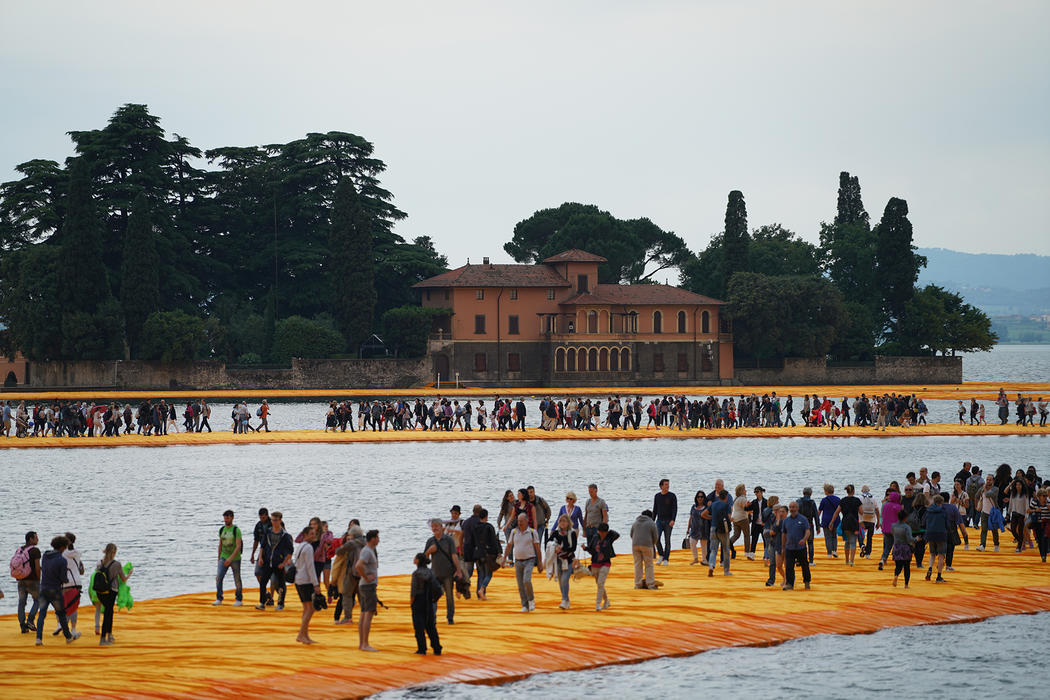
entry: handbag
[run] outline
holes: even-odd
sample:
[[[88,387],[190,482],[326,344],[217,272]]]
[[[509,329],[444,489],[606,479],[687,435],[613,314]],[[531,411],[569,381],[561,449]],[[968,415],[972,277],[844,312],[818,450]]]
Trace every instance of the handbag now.
[[[312,604],[315,611],[319,611],[327,609],[327,602],[325,596],[319,593],[315,593],[312,600]]]
[[[294,584],[296,575],[296,568],[293,563],[285,568],[284,577],[285,583],[290,584]]]
[[[683,539],[682,544],[682,549],[685,550],[690,548],[690,542],[688,537]]]

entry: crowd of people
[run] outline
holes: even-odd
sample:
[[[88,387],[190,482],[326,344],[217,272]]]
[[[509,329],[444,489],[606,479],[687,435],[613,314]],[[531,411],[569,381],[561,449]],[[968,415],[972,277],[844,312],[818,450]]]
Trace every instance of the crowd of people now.
[[[833,430],[853,426],[884,430],[888,427],[926,425],[929,408],[921,396],[891,393],[836,399],[814,394],[780,396],[774,393],[700,398],[681,395],[649,398],[616,395],[605,398],[543,396],[536,410],[539,416],[527,425],[528,408],[523,397],[483,399],[441,397],[391,400],[373,399],[330,401],[325,415],[324,432],[407,430],[434,431],[525,431],[527,426],[549,431],[568,429],[585,431],[603,428],[626,430],[738,428],[803,426]],[[144,401],[137,405],[86,401],[63,401],[27,406],[25,402],[5,401],[0,408],[0,433],[6,437],[117,437],[130,434],[159,436],[174,432],[211,432],[212,408],[205,399],[192,399],[183,406],[165,400]],[[233,404],[229,425],[232,433],[270,432],[271,407],[265,399],[252,412],[246,400]],[[1017,426],[1047,426],[1048,401],[1019,394],[1013,402]],[[958,418],[961,424],[980,425],[986,424],[984,405],[973,397],[967,405],[957,400]],[[1001,389],[996,402],[1000,424],[1009,422],[1011,401]]]

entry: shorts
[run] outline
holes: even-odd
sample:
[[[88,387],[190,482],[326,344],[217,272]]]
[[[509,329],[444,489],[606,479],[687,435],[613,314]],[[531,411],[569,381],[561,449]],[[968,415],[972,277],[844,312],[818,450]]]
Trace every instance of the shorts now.
[[[314,564],[315,570],[315,574],[320,578],[321,574],[325,567],[325,563],[323,562],[315,561]]]
[[[314,595],[314,586],[311,582],[306,584],[295,584],[300,601],[305,604],[307,603],[311,603]]]
[[[943,540],[936,541],[928,541],[928,550],[931,555],[944,555],[947,551],[947,543]]]
[[[332,565],[332,561],[333,560],[329,559],[324,562],[323,569],[327,571],[331,571]]]
[[[358,596],[360,603],[360,609],[362,613],[375,613],[377,609],[377,584],[373,583],[369,584],[365,583],[360,583],[358,589]]]
[[[81,593],[80,589],[76,587],[66,588],[62,590],[65,609],[65,613],[68,617],[77,611],[80,603]]]

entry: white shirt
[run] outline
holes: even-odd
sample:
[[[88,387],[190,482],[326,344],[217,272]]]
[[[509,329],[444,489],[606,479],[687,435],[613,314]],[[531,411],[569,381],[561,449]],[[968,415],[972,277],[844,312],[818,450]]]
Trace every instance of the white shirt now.
[[[314,549],[312,544],[308,542],[299,542],[293,552],[292,562],[296,569],[295,580],[295,584],[299,585],[308,584],[318,585],[318,580],[316,570],[314,564]]]
[[[73,549],[68,548],[62,553],[67,561],[67,571],[68,569],[67,581],[62,588],[70,588],[77,587],[82,585],[81,579],[84,569],[80,553]]]

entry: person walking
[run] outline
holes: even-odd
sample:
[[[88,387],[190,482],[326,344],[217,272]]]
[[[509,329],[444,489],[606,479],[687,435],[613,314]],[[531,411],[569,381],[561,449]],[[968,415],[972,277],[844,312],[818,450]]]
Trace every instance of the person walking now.
[[[837,534],[838,522],[837,516],[840,499],[834,495],[834,486],[830,484],[824,484],[825,497],[821,500],[818,510],[820,517],[820,528],[823,528],[827,558],[838,558],[837,546],[838,542]],[[817,532],[819,535],[819,527]]]
[[[651,511],[645,510],[637,517],[630,530],[634,568],[634,588],[639,589],[655,589],[656,585],[654,577],[653,553],[655,548],[659,546],[659,538],[657,526],[653,519]]]
[[[427,653],[426,642],[428,636],[434,655],[441,655],[442,649],[436,624],[436,607],[443,590],[429,567],[430,561],[424,552],[416,553],[413,561],[416,567],[411,577],[410,592],[410,604],[414,634],[417,644],[416,654],[423,655]]]
[[[803,497],[798,499],[799,513],[810,523],[811,533],[820,534],[819,515],[817,505],[812,498],[812,488],[807,486],[803,490]],[[811,567],[814,562],[814,539],[811,535],[806,541],[808,554],[808,563]]]
[[[314,564],[314,546],[318,538],[317,528],[312,524],[304,528],[299,535],[300,540],[294,547],[291,557],[291,564],[294,568],[294,583],[298,596],[303,608],[300,626],[296,641],[307,645],[318,643],[309,636],[309,623],[315,611],[314,602],[314,594],[319,588],[319,582]]]
[[[69,631],[73,633],[77,633],[77,620],[82,588],[83,588],[82,577],[85,571],[80,553],[74,547],[76,539],[75,533],[65,532],[68,545],[63,554],[67,564],[67,577],[62,587],[62,591]],[[62,633],[61,624],[52,633],[54,637]]]
[[[120,583],[126,582],[134,570],[130,570],[125,574],[122,564],[116,559],[117,547],[114,543],[108,543],[105,547],[102,559],[98,562],[94,576],[93,589],[96,593],[103,615],[99,646],[105,646],[112,645],[115,641],[112,633],[113,627],[113,617]]]
[[[868,485],[863,485],[859,498],[861,502],[861,526],[863,530],[863,540],[862,557],[870,559],[873,543],[873,535],[876,529],[880,529],[879,505],[874,494],[872,494]]]
[[[270,432],[268,421],[268,417],[270,413],[270,408],[267,400],[264,399],[261,404],[258,410],[258,416],[261,419],[261,423],[259,427],[265,429],[265,432]],[[258,427],[255,432],[258,432]]]
[[[250,558],[250,562],[254,567],[254,574],[260,585],[260,592],[264,606],[268,601],[272,601],[272,596],[267,595],[269,579],[263,577],[265,565],[259,547],[264,547],[267,535],[271,528],[269,512],[267,508],[263,507],[258,510],[258,520],[253,527],[253,547]],[[260,556],[257,561],[257,552]]]
[[[443,588],[446,601],[446,615],[448,624],[454,624],[455,600],[455,581],[461,578],[461,564],[456,551],[455,539],[444,531],[444,524],[442,520],[435,518],[428,521],[433,535],[427,539],[424,548],[424,554],[431,558],[431,567],[435,578]]]
[[[495,571],[499,566],[497,559],[500,553],[499,541],[495,529],[492,524],[488,522],[489,514],[487,509],[482,508],[478,515],[480,521],[475,530],[474,542],[475,550],[475,563],[478,573],[476,595],[481,600],[487,600],[487,587]]]
[[[219,531],[218,558],[218,566],[216,578],[217,596],[212,605],[217,606],[222,605],[224,596],[223,584],[226,573],[232,568],[235,585],[235,598],[234,607],[239,607],[243,604],[242,600],[243,596],[241,573],[241,557],[243,549],[243,538],[239,527],[233,524],[234,514],[233,510],[226,510],[223,514],[224,524]]]
[[[667,566],[669,562],[672,532],[677,515],[678,505],[676,495],[669,490],[669,480],[665,478],[659,482],[659,491],[654,495],[654,499],[652,512],[654,517],[658,535],[656,544],[657,552],[660,557],[660,565]]]
[[[999,489],[995,484],[993,475],[989,474],[986,478],[985,484],[978,494],[980,506],[980,520],[981,528],[980,545],[975,549],[982,552],[986,550],[987,535],[990,528],[989,524],[994,510],[998,509],[999,501]],[[994,551],[999,552],[999,529],[992,526],[991,531],[993,539]]]
[[[348,625],[353,623],[353,611],[355,598],[359,590],[360,578],[356,571],[356,563],[359,555],[366,542],[363,529],[358,524],[354,523],[349,526],[342,543],[336,551],[337,566],[333,564],[333,575],[337,568],[344,573],[334,582],[338,585],[339,596],[334,615],[336,625]],[[337,561],[342,557],[342,562]]]
[[[729,541],[730,521],[730,505],[727,491],[722,489],[713,497],[713,501],[703,517],[709,519],[711,524],[711,536],[708,577],[713,577],[719,549],[721,547],[724,576],[732,576],[730,569],[730,562],[731,558]]]
[[[693,558],[689,565],[694,565],[702,561],[706,564],[707,556],[707,548],[710,530],[710,520],[704,518],[703,514],[707,507],[707,500],[706,495],[702,490],[698,490],[694,497],[694,504],[691,506],[687,534]]]
[[[589,496],[584,507],[584,531],[587,542],[590,542],[591,538],[596,535],[600,524],[604,523],[608,523],[609,511],[608,507],[604,499],[598,497],[598,486],[592,483],[588,487]]]
[[[607,522],[602,522],[597,528],[594,536],[589,539],[585,550],[591,555],[590,568],[591,574],[595,578],[597,587],[596,598],[596,612],[609,608],[610,604],[605,585],[611,566],[611,560],[616,556],[613,545],[620,535],[615,531],[610,529]]]
[[[211,433],[212,429],[209,422],[211,415],[211,408],[204,399],[202,400],[200,406],[201,410],[200,415],[200,422],[197,428],[196,432],[200,433],[206,428],[209,433]]]
[[[782,547],[785,554],[785,582],[782,590],[793,590],[795,581],[795,565],[801,566],[805,588],[810,589],[811,578],[806,543],[812,536],[812,531],[808,519],[801,515],[798,502],[793,500],[789,505],[789,514],[781,523],[782,535]]]
[[[505,556],[513,556],[516,580],[523,613],[535,611],[534,593],[532,583],[532,568],[542,571],[542,556],[539,537],[535,529],[529,526],[529,521],[526,513],[519,513],[517,520],[517,527],[511,532],[507,542]]]
[[[732,526],[732,534],[729,543],[731,558],[735,558],[735,543],[743,534],[745,554],[749,559],[753,559],[750,535],[750,529],[748,508],[749,502],[746,495],[746,485],[741,483],[736,486],[731,506],[730,515]]]
[[[39,585],[41,576],[40,563],[42,556],[38,546],[39,539],[36,531],[30,531],[25,534],[25,544],[17,549],[11,563],[11,573],[17,582],[17,616],[22,634],[36,631],[35,621],[39,606]],[[30,595],[33,599],[33,604],[27,615],[26,606]]]
[[[379,542],[379,531],[374,529],[366,533],[366,543],[359,553],[355,568],[360,579],[359,590],[361,605],[361,612],[359,624],[359,649],[363,651],[374,652],[379,650],[370,645],[369,638],[372,621],[377,611],[378,558],[377,549]]]
[[[915,544],[912,528],[906,523],[907,513],[903,510],[899,510],[896,514],[895,522],[892,526],[892,555],[895,566],[893,585],[897,587],[899,575],[904,572],[905,588],[909,587],[911,571],[912,548]]]
[[[858,535],[860,528],[860,510],[863,502],[854,495],[855,488],[853,484],[848,484],[845,488],[847,495],[841,500],[836,508],[832,521],[838,520],[841,515],[841,528],[843,536],[845,555],[845,563],[849,566],[854,566],[858,544]]]
[[[284,574],[285,568],[289,561],[294,549],[294,543],[291,536],[283,527],[283,514],[277,510],[270,514],[270,526],[263,541],[261,557],[262,564],[260,582],[269,581],[273,593],[277,594],[275,610],[281,612],[284,608],[284,603],[287,590]],[[265,585],[260,585],[260,603],[256,606],[256,610],[264,610],[267,602]]]
[[[944,507],[944,498],[940,493],[933,497],[933,502],[926,510],[924,516],[924,538],[927,544],[930,557],[930,565],[926,575],[926,580],[930,580],[934,566],[937,570],[936,583],[944,583],[942,572],[945,565],[949,532],[948,514]]]
[[[70,632],[67,619],[63,591],[68,575],[68,561],[63,555],[69,544],[68,540],[63,534],[52,539],[51,544],[52,549],[43,555],[40,563],[41,573],[39,592],[39,608],[36,623],[36,646],[42,646],[44,625],[48,606],[54,607],[59,624],[68,644],[73,642],[80,637],[80,632]]]
[[[554,545],[555,563],[555,574],[558,580],[562,598],[559,608],[566,610],[570,609],[569,590],[570,580],[573,570],[578,540],[578,535],[569,516],[563,513],[559,517],[554,531],[550,538]]]

